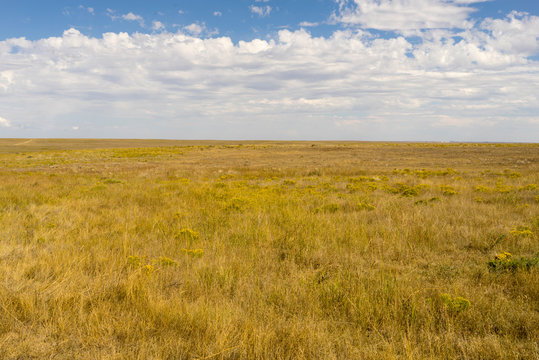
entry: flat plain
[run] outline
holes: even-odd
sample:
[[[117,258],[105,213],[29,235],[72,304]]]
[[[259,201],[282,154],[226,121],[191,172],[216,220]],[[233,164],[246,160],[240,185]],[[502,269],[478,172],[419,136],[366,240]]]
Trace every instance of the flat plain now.
[[[505,359],[539,359],[539,144],[320,142],[0,139],[0,359]]]

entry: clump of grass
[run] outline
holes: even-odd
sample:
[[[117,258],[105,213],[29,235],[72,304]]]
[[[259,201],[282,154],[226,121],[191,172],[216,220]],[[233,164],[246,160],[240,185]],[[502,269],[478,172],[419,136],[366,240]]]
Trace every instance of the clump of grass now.
[[[340,210],[340,206],[339,205],[334,203],[329,203],[331,204],[326,204],[320,207],[314,209],[314,213],[335,213]]]
[[[204,250],[202,249],[181,249],[183,250],[181,251],[190,256],[196,257],[200,257],[204,254]]]
[[[402,196],[407,197],[415,196],[419,195],[419,188],[407,186],[403,184],[398,187],[399,192]]]
[[[517,226],[510,231],[510,234],[516,237],[529,237],[533,236],[533,232],[531,228],[527,226]]]
[[[501,252],[495,256],[493,260],[491,260],[487,263],[490,270],[496,272],[514,272],[518,270],[529,270],[534,267],[538,266],[539,262],[539,254],[535,255],[534,257],[530,258],[521,257],[520,259],[514,259],[511,253],[507,252]]]
[[[163,266],[172,266],[177,265],[177,262],[174,260],[170,258],[166,257],[161,257],[155,260],[155,261],[158,265]]]
[[[361,192],[369,193],[374,191],[378,189],[378,185],[376,182],[372,181],[373,182],[356,182],[348,183],[346,186],[347,190],[348,190],[353,193],[354,192],[363,191]]]
[[[112,178],[107,179],[103,180],[103,183],[106,184],[122,184],[123,182],[123,181],[116,179]]]
[[[475,193],[476,192],[486,193],[490,193],[492,190],[486,186],[482,185],[479,185],[474,188]]]
[[[358,204],[358,208],[361,210],[366,210],[371,211],[375,209],[375,206],[369,203],[364,201],[360,201]]]
[[[517,178],[521,178],[522,176],[522,174],[521,173],[516,171],[512,171],[508,169],[505,169],[503,175],[504,173],[504,176],[515,179]]]
[[[226,180],[230,179],[235,178],[235,175],[233,174],[224,174],[219,177],[219,180]]]
[[[503,194],[509,193],[513,191],[513,187],[509,185],[507,185],[501,181],[497,181],[495,187],[494,192],[498,193]]]
[[[539,189],[539,185],[534,183],[530,184],[528,184],[524,186],[519,187],[518,190],[521,191],[532,191],[537,190]]]
[[[243,212],[247,207],[249,202],[244,199],[235,197],[234,197],[227,202],[224,208],[227,211]]]
[[[226,183],[222,182],[216,182],[213,186],[218,189],[223,189],[228,187]]]
[[[436,197],[432,197],[428,199],[425,199],[419,200],[414,203],[416,205],[431,205],[434,203],[440,202],[440,198]]]
[[[176,235],[176,239],[183,239],[194,240],[198,240],[200,237],[199,233],[189,228],[182,228]]]
[[[351,183],[355,183],[374,182],[380,179],[378,178],[367,176],[360,176],[356,177],[352,177],[347,180]]]
[[[142,272],[148,275],[154,272],[154,270],[155,270],[153,266],[149,264],[142,266]]]
[[[137,268],[141,266],[142,260],[139,256],[129,256],[127,259],[127,264],[132,267],[136,267]]]
[[[452,196],[458,194],[458,192],[451,186],[445,185],[441,185],[440,188],[444,196]]]
[[[297,184],[297,181],[288,179],[283,181],[283,185],[288,186],[293,186]]]
[[[469,309],[472,303],[467,299],[463,297],[457,296],[452,296],[446,293],[439,293],[431,297],[427,298],[427,303],[431,306],[438,312],[441,314],[445,314],[455,316]]]
[[[444,306],[451,311],[456,313],[464,311],[468,309],[469,308],[471,304],[469,300],[462,297],[453,297],[450,295],[445,293],[441,293],[439,297]]]
[[[404,197],[411,197],[419,195],[421,191],[427,187],[429,186],[425,185],[418,185],[412,186],[402,183],[397,183],[393,186],[390,186],[386,184],[384,184],[384,189],[388,192],[394,194],[398,194]]]
[[[407,168],[405,169],[394,169],[392,174],[405,175],[414,175],[420,178],[425,179],[430,177],[441,176],[453,175],[457,173],[456,169],[449,168],[442,170],[436,170],[418,169],[412,170]]]

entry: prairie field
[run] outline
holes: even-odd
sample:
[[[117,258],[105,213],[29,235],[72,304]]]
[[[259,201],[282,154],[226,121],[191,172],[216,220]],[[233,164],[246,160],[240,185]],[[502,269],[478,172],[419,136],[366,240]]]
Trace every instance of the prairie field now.
[[[539,359],[539,144],[403,143],[347,142],[254,142],[102,140],[0,139],[0,359]]]

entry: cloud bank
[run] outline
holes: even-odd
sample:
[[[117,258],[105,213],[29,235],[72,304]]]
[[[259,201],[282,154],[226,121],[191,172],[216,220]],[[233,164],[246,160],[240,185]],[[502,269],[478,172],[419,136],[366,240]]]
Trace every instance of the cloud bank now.
[[[344,23],[353,24],[358,24],[365,28],[369,28],[381,30],[398,30],[403,31],[417,29],[450,28],[468,28],[473,25],[468,19],[470,13],[475,12],[473,8],[464,5],[483,2],[486,0],[352,0],[338,0],[339,6],[339,12],[334,15],[334,20]]]
[[[74,128],[90,137],[231,138],[402,140],[454,140],[539,141],[539,64],[530,58],[538,53],[539,17],[513,12],[503,19],[486,19],[479,24],[456,31],[436,28],[446,20],[422,22],[419,43],[401,35],[390,38],[381,38],[368,31],[355,28],[336,31],[329,37],[315,37],[303,29],[295,31],[281,30],[274,39],[232,42],[228,37],[201,38],[199,29],[193,26],[177,33],[164,32],[149,34],[106,33],[98,38],[85,36],[75,29],[66,30],[62,36],[32,41],[21,38],[0,41],[0,115],[12,120],[0,119],[0,134],[32,136],[73,136]],[[382,5],[396,8],[400,1],[356,1],[357,5],[372,6],[373,11],[380,11]],[[428,1],[437,6],[446,6],[466,13],[468,1]]]
[[[11,125],[9,121],[7,119],[0,117],[0,126],[6,127],[10,127]]]

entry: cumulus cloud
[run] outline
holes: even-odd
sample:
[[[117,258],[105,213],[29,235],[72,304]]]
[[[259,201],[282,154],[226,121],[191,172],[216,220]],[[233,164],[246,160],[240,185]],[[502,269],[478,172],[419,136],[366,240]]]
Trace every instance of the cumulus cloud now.
[[[189,25],[185,26],[182,27],[182,30],[190,35],[199,37],[202,36],[211,36],[216,35],[219,33],[217,29],[209,30],[204,22],[200,23],[193,23]]]
[[[235,43],[228,37],[200,38],[204,24],[190,24],[177,33],[162,32],[151,34],[107,33],[98,38],[84,35],[74,29],[66,30],[62,36],[32,41],[21,38],[0,41],[0,108],[6,116],[17,120],[28,136],[71,127],[73,119],[83,125],[86,136],[205,138],[287,138],[289,131],[305,138],[447,140],[518,140],[537,141],[539,130],[539,64],[528,57],[538,52],[526,34],[534,34],[537,19],[527,15],[511,14],[504,19],[483,21],[480,27],[461,31],[459,41],[450,38],[452,33],[431,29],[420,44],[411,42],[402,36],[386,39],[377,37],[365,30],[336,31],[330,37],[316,37],[303,30],[281,30],[274,40],[257,39]],[[504,36],[523,37],[519,43],[508,46]]]
[[[261,17],[265,17],[270,15],[272,8],[272,7],[268,5],[264,7],[265,6],[259,6],[251,5],[249,8],[252,13],[256,14]]]
[[[504,51],[506,53],[513,53],[524,54],[529,56],[539,52],[539,17],[520,12],[513,11],[504,19],[486,19],[481,23],[480,28],[489,32],[491,35],[484,36],[484,42],[487,46]]]
[[[10,70],[6,70],[4,71],[0,71],[0,89],[5,92],[7,92],[8,88],[10,87],[14,80],[14,72]],[[18,49],[18,44],[17,46],[15,42],[12,46],[12,49]]]
[[[222,16],[222,13],[219,11],[214,11],[213,14],[215,16]]]
[[[191,24],[184,27],[184,30],[191,34],[196,35],[200,35],[203,31],[204,28],[200,25],[200,24],[194,23]]]
[[[129,14],[125,14],[121,16],[124,20],[133,21],[142,21],[143,19],[142,17],[131,12],[127,13]]]
[[[0,126],[5,127],[9,127],[11,126],[10,122],[6,119],[2,117],[0,117]]]
[[[163,30],[165,29],[165,25],[162,22],[155,20],[152,23],[152,30],[156,31]]]
[[[143,17],[132,12],[128,12],[127,14],[120,15],[116,15],[116,11],[112,9],[108,8],[106,10],[106,15],[112,19],[113,21],[117,20],[134,21],[138,22],[141,27],[145,27],[145,23]]]
[[[336,0],[339,4],[339,11],[332,16],[332,20],[347,24],[359,25],[364,28],[383,30],[389,30],[404,31],[418,29],[449,28],[470,28],[473,24],[467,19],[474,9],[466,5],[482,2],[486,0]]]
[[[141,23],[141,27],[144,23],[144,19],[139,15],[137,15],[131,12],[128,13],[120,16],[123,19],[129,21],[135,21],[139,22],[140,25]]]
[[[299,26],[304,27],[314,27],[319,25],[319,23],[317,22],[312,22],[304,21],[300,23]]]
[[[518,63],[523,65],[529,62],[529,57],[539,53],[539,17],[524,13],[512,12],[502,19],[495,19],[487,18],[475,27],[461,31],[439,30],[427,30],[416,34],[422,37],[423,41],[414,47],[414,56],[424,67],[442,63],[448,66],[459,67],[470,59],[481,66],[502,67]]]

